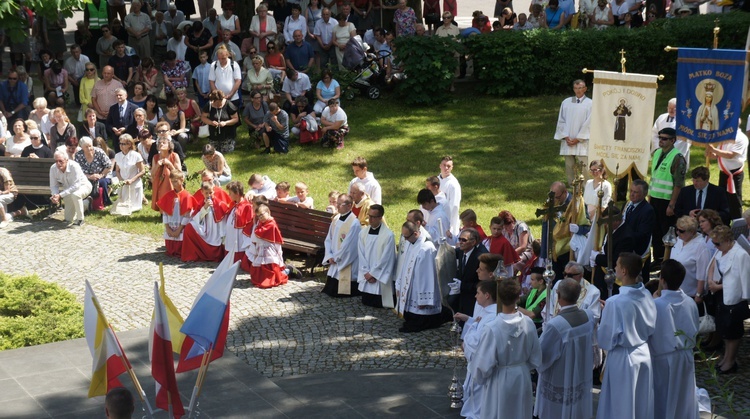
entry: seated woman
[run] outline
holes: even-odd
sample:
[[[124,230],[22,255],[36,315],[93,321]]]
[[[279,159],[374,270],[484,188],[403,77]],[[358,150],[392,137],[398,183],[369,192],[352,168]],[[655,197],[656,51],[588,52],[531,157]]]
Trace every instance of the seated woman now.
[[[165,55],[165,60],[161,68],[163,73],[164,87],[165,95],[173,94],[174,90],[180,87],[186,88],[188,85],[188,74],[190,71],[190,65],[184,61],[178,60],[175,51],[168,51]]]
[[[173,96],[169,96],[166,101],[167,111],[161,119],[161,120],[169,123],[170,127],[169,135],[171,136],[173,140],[177,140],[181,145],[183,150],[187,149],[187,147],[189,140],[185,113],[179,109],[177,99]]]
[[[231,174],[231,170],[225,158],[221,152],[215,150],[213,146],[207,143],[203,148],[202,161],[206,170],[211,172],[215,180],[222,186],[230,182],[232,178]]]
[[[225,254],[223,240],[226,233],[226,211],[230,206],[232,201],[227,192],[215,185],[212,172],[204,169],[201,173],[202,180],[201,187],[193,196],[197,205],[191,220],[189,224],[185,226],[183,233],[183,242],[181,259],[185,262],[196,261],[221,262]]]
[[[614,17],[610,6],[608,0],[598,0],[597,6],[593,11],[589,18],[593,28],[598,29],[605,29],[614,25]]]
[[[320,126],[320,131],[323,138],[322,143],[323,147],[335,147],[338,149],[344,149],[344,137],[348,134],[349,130],[346,113],[340,108],[338,99],[330,99],[326,108],[322,111]]]
[[[128,97],[128,101],[135,105],[139,108],[144,108],[147,96],[146,85],[142,82],[136,82],[133,86],[133,95],[130,97]]]
[[[239,122],[239,114],[238,110],[232,102],[227,99],[221,90],[213,90],[209,95],[210,103],[202,111],[201,119],[203,123],[209,126],[211,144],[217,149],[224,153],[228,153],[234,151],[236,134],[236,126]]]
[[[57,61],[53,61],[49,69],[45,70],[43,79],[44,85],[44,95],[48,102],[58,107],[65,107],[65,96],[68,89],[68,73],[63,67],[61,63]]]
[[[284,43],[280,41],[280,48],[276,49],[276,43],[272,41],[267,43],[268,52],[265,58],[265,66],[273,76],[274,82],[274,86],[281,86],[286,78],[286,62],[282,51]],[[277,93],[275,87],[271,89],[271,93]]]
[[[159,107],[158,98],[154,95],[148,95],[146,99],[146,105],[144,109],[146,110],[146,121],[151,124],[156,125],[163,116],[163,110]]]
[[[54,152],[57,148],[65,144],[67,145],[69,139],[74,138],[77,140],[77,136],[76,129],[70,121],[64,108],[58,107],[53,110],[51,114],[52,116],[50,122],[54,124],[50,129],[49,146]]]
[[[338,82],[334,79],[330,70],[326,69],[322,71],[321,79],[316,86],[316,96],[317,100],[314,106],[314,110],[318,115],[324,110],[327,104],[330,99],[339,99],[341,95],[341,88]]]
[[[15,204],[15,202],[18,196],[18,189],[13,180],[12,176],[8,170],[0,166],[0,228],[5,228],[16,216],[21,215],[22,210],[26,210],[24,214],[28,215],[28,211],[24,207],[14,212],[10,207]]]
[[[186,134],[191,134],[193,138],[197,138],[199,128],[201,125],[201,111],[196,101],[188,97],[187,94],[186,89],[182,88],[178,88],[176,91],[177,104],[180,111],[183,112],[186,122],[189,128],[189,132]]]
[[[127,126],[125,132],[135,139],[139,136],[141,131],[146,130],[150,132],[153,135],[155,129],[155,125],[147,121],[147,112],[143,108],[139,108],[134,111],[133,115],[133,122]]]
[[[148,96],[158,94],[159,90],[159,77],[160,73],[151,57],[146,57],[141,60],[139,68],[136,72],[136,80],[144,84],[145,86],[144,95]]]
[[[5,140],[5,156],[12,157],[20,157],[24,149],[32,143],[27,132],[27,126],[23,119],[16,119],[12,125],[13,135]]]
[[[503,234],[515,250],[520,259],[519,264],[523,264],[533,257],[532,247],[532,243],[534,239],[528,226],[525,222],[516,220],[510,211],[505,210],[500,212],[498,216],[503,222]]]
[[[99,193],[101,193],[103,205],[108,206],[112,204],[109,195],[109,187],[112,181],[106,176],[112,170],[112,162],[103,150],[94,147],[93,140],[89,137],[82,137],[79,143],[81,149],[75,153],[75,159],[88,179],[94,186],[91,193],[91,197],[96,198]]]
[[[33,103],[33,109],[29,114],[29,119],[36,122],[43,136],[43,141],[47,144],[47,140],[49,136],[52,125],[50,121],[51,114],[51,110],[47,108],[47,102],[45,98],[42,97],[34,99]]]
[[[269,93],[271,93],[274,86],[273,76],[269,70],[263,66],[263,58],[257,55],[245,59],[246,77],[245,86],[244,86],[247,91],[258,91],[266,102],[269,98]]]
[[[502,11],[499,18],[500,27],[504,30],[511,30],[516,22],[517,16],[510,7],[505,7]]]
[[[248,200],[244,198],[244,187],[239,181],[233,181],[226,185],[226,188],[231,200],[227,208],[221,209],[228,214],[226,219],[225,250],[226,254],[234,254],[233,262],[241,261],[245,256],[245,252],[250,243],[243,233],[243,229],[248,225],[252,225],[254,217],[254,211],[252,206]]]
[[[24,149],[21,154],[21,157],[36,158],[53,158],[53,153],[50,148],[43,144],[41,132],[37,129],[33,129],[29,131],[29,136],[31,144]]]
[[[143,184],[141,178],[145,173],[145,167],[143,159],[140,153],[135,150],[135,142],[132,136],[128,134],[122,134],[119,139],[120,151],[115,157],[116,171],[117,178],[122,185],[118,200],[111,210],[112,214],[129,215],[133,212],[141,210],[144,198]]]
[[[559,0],[550,0],[547,8],[544,13],[545,19],[546,19],[545,23],[546,27],[552,30],[559,30],[565,28],[564,24],[567,17],[565,12],[559,7]]]
[[[96,112],[93,108],[88,108],[85,113],[85,117],[78,130],[78,138],[81,138],[85,136],[91,138],[101,137],[108,141],[108,133],[104,123],[97,121]]]
[[[303,122],[306,116],[311,116],[314,120],[316,113],[313,108],[309,103],[307,97],[303,96],[300,96],[295,99],[295,106],[292,106],[290,113],[291,134],[299,136],[301,144],[317,141],[319,137],[319,134],[317,130],[311,134],[308,129],[309,125],[308,121]]]
[[[160,211],[158,204],[159,199],[173,189],[170,179],[170,175],[175,172],[180,172],[181,164],[181,159],[174,151],[175,143],[168,137],[160,136],[155,144],[158,152],[153,158],[151,165],[152,201],[151,205],[153,210]],[[157,126],[157,132],[165,129],[168,123],[160,122]]]
[[[190,221],[193,211],[197,208],[197,204],[192,196],[183,188],[184,176],[182,172],[178,171],[170,174],[169,178],[172,188],[169,192],[159,198],[157,204],[162,216],[165,231],[164,236],[167,256],[181,257],[183,236],[183,229]]]
[[[150,169],[150,165],[148,161],[150,149],[155,143],[153,136],[151,132],[147,130],[142,130],[138,135],[137,140],[137,144],[136,149],[143,159],[144,164],[146,169]]]
[[[264,118],[269,109],[267,102],[263,100],[262,94],[258,91],[253,90],[250,94],[251,102],[243,109],[243,122],[247,125],[251,141],[255,146],[255,148],[259,148],[262,143],[262,136],[264,125]]]
[[[172,141],[172,139],[169,133],[170,129],[168,122],[162,121],[157,123],[154,130],[157,137],[155,142],[153,142],[149,151],[149,156],[146,161],[149,166],[153,166],[153,157],[159,153],[158,145],[157,142],[163,138],[173,144],[173,150],[179,158],[181,163],[180,167],[183,172],[187,172],[187,167],[185,163],[186,159],[186,156],[179,142]]]
[[[105,154],[111,159],[109,160],[114,160],[116,154],[113,149],[109,148],[105,140],[101,137],[97,137],[93,139],[94,147],[100,149],[105,152]],[[115,176],[110,172],[109,178]]]
[[[250,273],[252,283],[259,288],[269,288],[282,285],[288,282],[282,250],[283,238],[275,220],[271,215],[269,207],[264,204],[259,204],[257,210],[254,224],[247,224],[242,233],[249,237],[250,245],[245,252],[246,257],[242,262],[242,268]]]

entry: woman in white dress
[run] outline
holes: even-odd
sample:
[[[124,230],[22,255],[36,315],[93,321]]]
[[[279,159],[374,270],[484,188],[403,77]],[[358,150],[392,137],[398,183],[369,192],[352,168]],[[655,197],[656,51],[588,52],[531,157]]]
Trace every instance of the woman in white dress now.
[[[606,173],[602,160],[594,160],[589,164],[589,169],[592,179],[590,179],[586,182],[583,195],[590,221],[593,220],[599,202],[597,192],[601,189],[604,193],[602,200],[602,208],[605,208],[611,199],[612,195],[612,186],[610,182],[606,180]]]
[[[593,28],[598,29],[605,29],[614,25],[614,17],[612,11],[612,9],[607,1],[608,0],[598,0],[598,7],[595,8],[591,14],[590,19]]]
[[[111,208],[111,213],[125,215],[142,209],[144,195],[143,186],[141,179],[145,172],[145,166],[141,154],[135,150],[135,143],[131,135],[124,134],[119,137],[120,152],[115,155],[116,171],[117,177],[123,185],[117,203]]]
[[[533,410],[532,386],[530,371],[540,366],[542,354],[535,326],[531,319],[517,311],[516,307],[520,294],[520,285],[515,278],[507,278],[498,284],[498,298],[502,306],[502,312],[498,313],[496,318],[482,327],[478,345],[468,368],[476,384],[484,387],[484,394],[492,396],[483,398],[481,404],[481,418],[531,418]]]
[[[678,239],[671,253],[671,258],[681,263],[685,268],[686,274],[680,288],[686,295],[694,299],[700,310],[702,311],[704,292],[708,289],[706,285],[706,274],[709,262],[712,256],[698,235],[698,219],[688,216],[682,216],[676,222],[676,231]]]

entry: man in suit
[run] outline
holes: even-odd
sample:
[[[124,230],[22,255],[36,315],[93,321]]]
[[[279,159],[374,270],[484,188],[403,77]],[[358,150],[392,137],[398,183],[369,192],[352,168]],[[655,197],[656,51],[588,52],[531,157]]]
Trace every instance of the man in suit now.
[[[457,272],[457,277],[461,281],[460,288],[460,292],[457,311],[472,317],[476,300],[477,285],[479,280],[477,271],[479,267],[479,256],[489,251],[482,245],[478,231],[473,228],[467,228],[461,231],[458,240],[458,247],[456,250],[456,255],[458,267]]]
[[[134,122],[134,112],[137,106],[127,101],[128,96],[127,91],[123,88],[116,89],[116,96],[117,102],[110,107],[106,121],[106,125],[113,140],[113,148],[116,153],[120,151],[119,146],[119,136],[125,133],[128,126]]]
[[[624,212],[624,217],[620,228],[624,230],[623,234],[633,240],[633,251],[642,257],[648,254],[652,235],[656,221],[656,217],[654,209],[645,199],[649,191],[649,184],[643,180],[639,179],[633,181],[630,187],[629,195],[630,201],[625,207]],[[643,270],[644,278],[648,278],[648,274],[650,270],[650,264],[648,260],[644,263]]]
[[[602,220],[605,224],[607,231],[609,228],[609,218],[612,217],[612,233],[606,235],[601,252],[592,251],[590,260],[591,266],[594,270],[594,279],[593,284],[599,289],[601,297],[604,300],[619,293],[619,286],[615,283],[609,284],[605,282],[605,272],[608,266],[609,257],[608,248],[610,240],[612,244],[612,263],[611,270],[615,268],[614,264],[617,260],[620,254],[624,252],[632,252],[636,249],[631,235],[626,234],[626,230],[620,228],[623,223],[621,211],[613,206],[604,209]]]
[[[699,211],[705,209],[712,209],[718,212],[723,222],[728,226],[730,221],[729,210],[729,206],[725,190],[715,185],[709,183],[710,172],[707,167],[702,166],[694,169],[691,174],[693,182],[693,185],[682,188],[676,202],[675,209],[675,213],[678,218],[685,215],[696,217]]]

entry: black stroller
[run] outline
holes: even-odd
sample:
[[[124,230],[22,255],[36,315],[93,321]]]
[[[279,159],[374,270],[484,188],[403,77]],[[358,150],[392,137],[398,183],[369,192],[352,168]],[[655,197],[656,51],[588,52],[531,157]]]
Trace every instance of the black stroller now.
[[[356,89],[371,99],[378,99],[385,84],[385,70],[383,62],[389,56],[383,56],[377,57],[375,54],[367,53],[360,37],[357,36],[350,39],[346,45],[342,62],[342,65],[353,73],[354,77],[344,88],[344,98],[351,101],[355,96]]]

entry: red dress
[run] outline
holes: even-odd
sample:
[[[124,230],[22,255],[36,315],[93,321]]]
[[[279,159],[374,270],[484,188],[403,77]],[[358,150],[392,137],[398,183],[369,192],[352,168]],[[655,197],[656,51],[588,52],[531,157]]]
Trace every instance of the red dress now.
[[[184,217],[189,217],[198,206],[192,195],[190,195],[187,191],[183,190],[177,193],[172,189],[158,200],[157,205],[163,214],[170,216],[175,216],[174,212],[175,208],[175,202],[179,201],[179,216]],[[167,238],[165,232],[165,239],[166,253],[168,256],[181,257],[183,234],[179,237],[175,239],[171,238]]]
[[[197,207],[192,215],[194,218],[190,223],[186,225],[183,231],[183,239],[181,259],[186,262],[193,261],[221,262],[225,254],[224,244],[209,244],[204,237],[198,231],[194,225],[196,221],[195,216],[199,213],[205,202],[205,197],[200,189],[193,196],[196,201]],[[206,224],[213,222],[216,225],[220,224],[226,216],[226,210],[229,206],[231,199],[226,191],[215,185],[213,196],[213,220],[206,221]]]
[[[194,101],[192,99],[188,99],[189,103],[186,109],[182,109],[179,105],[178,101],[178,108],[183,111],[186,120],[192,127],[196,128],[200,127],[201,123],[200,119],[193,121],[193,117],[194,118],[199,115],[195,113],[193,106]]]
[[[228,204],[222,204],[220,205],[228,216],[228,224],[226,228],[225,253],[234,252],[234,262],[241,261],[245,256],[245,249],[247,246],[247,238],[243,235],[243,230],[247,225],[252,225],[254,217],[254,213],[253,206],[243,197],[238,204],[232,201]]]
[[[170,179],[171,171],[168,167],[163,165],[159,166],[158,163],[162,155],[158,154],[153,157],[152,167],[155,168],[152,175],[152,198],[151,205],[153,210],[160,211],[158,205],[158,201],[169,192],[173,190],[173,189]],[[177,169],[179,170],[177,163],[178,157],[176,153],[171,152],[168,158]]]
[[[490,253],[502,255],[503,261],[503,265],[507,267],[519,261],[520,259],[517,253],[508,240],[503,236],[497,237],[497,238],[490,236],[487,239],[489,245],[485,245]]]

